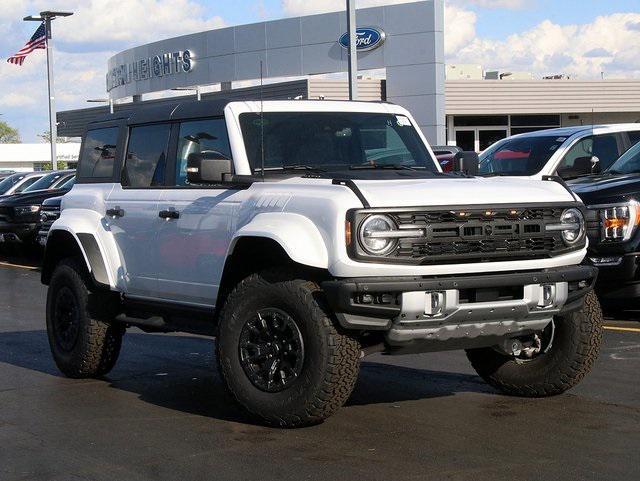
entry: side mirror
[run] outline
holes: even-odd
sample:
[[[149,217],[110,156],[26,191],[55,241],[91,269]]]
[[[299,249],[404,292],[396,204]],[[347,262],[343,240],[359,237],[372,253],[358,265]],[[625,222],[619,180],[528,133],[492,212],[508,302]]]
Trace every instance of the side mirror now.
[[[462,151],[456,153],[453,160],[453,172],[461,172],[471,176],[475,176],[478,174],[479,166],[479,157],[477,153],[472,151]]]
[[[223,181],[224,174],[231,174],[233,171],[232,161],[218,151],[206,151],[201,153],[190,153],[187,159],[187,179],[190,184],[219,183]]]

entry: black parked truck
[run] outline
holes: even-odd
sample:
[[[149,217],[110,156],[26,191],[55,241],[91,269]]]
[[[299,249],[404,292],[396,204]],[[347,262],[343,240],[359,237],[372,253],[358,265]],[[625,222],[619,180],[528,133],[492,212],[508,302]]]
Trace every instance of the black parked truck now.
[[[42,204],[47,199],[62,196],[68,192],[76,181],[73,176],[57,189],[40,190],[11,195],[0,200],[0,243],[16,243],[35,244],[41,224]]]
[[[568,182],[569,186],[582,200],[588,209],[586,227],[589,240],[589,251],[586,261],[599,268],[599,274],[596,290],[602,302],[613,305],[636,303],[640,296],[640,198],[640,144],[636,144],[601,174],[578,178]]]

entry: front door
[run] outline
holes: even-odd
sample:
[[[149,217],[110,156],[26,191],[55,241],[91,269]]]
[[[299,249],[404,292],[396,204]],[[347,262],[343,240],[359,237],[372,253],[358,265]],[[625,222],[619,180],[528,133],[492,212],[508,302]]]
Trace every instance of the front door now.
[[[183,121],[174,127],[177,133],[175,157],[169,163],[171,172],[168,176],[173,187],[163,191],[160,200],[159,209],[167,215],[158,233],[157,244],[158,253],[157,262],[158,292],[166,300],[204,306],[214,306],[231,238],[236,229],[237,209],[246,194],[245,190],[229,189],[224,185],[193,185],[188,182],[186,170],[188,157],[190,153],[216,152],[231,159],[231,153],[224,118],[212,118],[199,120]]]
[[[158,124],[154,125],[136,126],[131,128],[123,166],[121,184],[114,188],[107,199],[105,217],[106,227],[112,231],[119,250],[120,262],[117,281],[126,295],[142,297],[157,297],[157,262],[158,258],[157,235],[164,222],[159,216],[159,200],[165,181],[166,160],[170,129],[170,124]]]

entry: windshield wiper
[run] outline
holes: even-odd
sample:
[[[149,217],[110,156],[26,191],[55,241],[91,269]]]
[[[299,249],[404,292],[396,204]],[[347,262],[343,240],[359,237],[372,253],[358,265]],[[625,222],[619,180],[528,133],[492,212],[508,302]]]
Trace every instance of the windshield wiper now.
[[[419,170],[420,167],[415,167],[404,164],[380,164],[382,165],[374,164],[358,164],[349,166],[349,170],[413,170],[411,171]]]
[[[264,173],[273,173],[291,171],[299,171],[301,170],[315,172],[326,172],[326,170],[316,166],[301,164],[294,165],[286,165],[275,167],[266,168]],[[257,168],[255,172],[261,172],[261,169]]]
[[[478,176],[483,177],[505,177],[512,176],[527,175],[525,174],[520,173],[500,172],[493,172],[489,173],[479,173]]]

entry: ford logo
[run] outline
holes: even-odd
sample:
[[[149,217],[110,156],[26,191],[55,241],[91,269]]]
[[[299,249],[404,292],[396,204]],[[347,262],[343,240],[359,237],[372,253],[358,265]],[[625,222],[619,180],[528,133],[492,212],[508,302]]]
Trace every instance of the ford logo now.
[[[385,40],[386,36],[382,30],[372,27],[356,28],[356,47],[358,51],[369,51],[381,46]],[[349,49],[349,38],[348,33],[344,33],[339,40],[340,45],[345,49]]]

